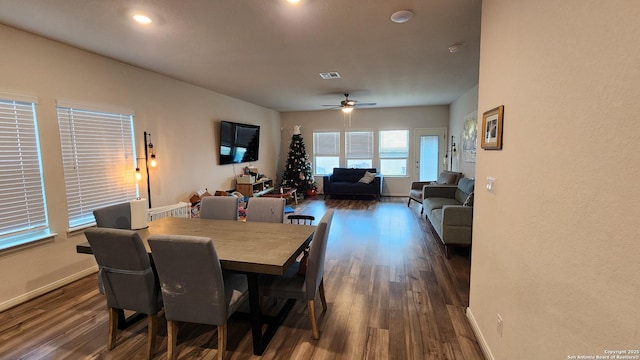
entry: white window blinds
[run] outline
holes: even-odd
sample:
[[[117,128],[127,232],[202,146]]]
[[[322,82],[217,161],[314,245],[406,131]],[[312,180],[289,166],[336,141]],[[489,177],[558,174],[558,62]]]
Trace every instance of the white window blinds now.
[[[407,165],[409,153],[409,130],[381,130],[380,133],[379,150],[380,172],[388,176],[407,176]]]
[[[313,137],[314,167],[315,175],[323,175],[330,174],[333,170],[335,168],[339,167],[340,159],[340,132],[314,132]]]
[[[381,130],[380,133],[379,154],[380,158],[408,158],[409,148],[409,130]]]
[[[353,131],[351,132],[345,132],[346,142],[346,159],[373,159],[373,131]]]
[[[133,145],[133,116],[129,114],[108,113],[62,106],[58,104],[57,112],[60,132],[70,229],[94,223],[93,210],[106,206],[129,201],[137,197],[137,188],[135,180],[135,157]]]
[[[340,152],[340,132],[314,132],[313,146],[314,150],[314,156],[339,156]]]
[[[42,173],[35,112],[35,103],[0,99],[0,249],[24,243],[36,239],[37,233],[44,232],[48,233],[48,221],[46,211]]]

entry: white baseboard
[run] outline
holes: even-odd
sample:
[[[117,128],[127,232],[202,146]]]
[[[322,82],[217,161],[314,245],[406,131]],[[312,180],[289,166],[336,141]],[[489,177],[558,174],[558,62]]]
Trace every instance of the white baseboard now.
[[[63,286],[87,276],[97,272],[99,267],[96,265],[87,269],[54,282],[28,292],[12,299],[10,299],[0,304],[0,312],[4,311],[15,306],[35,298],[46,293],[57,289]]]
[[[466,309],[466,315],[470,325],[479,344],[483,353],[484,357],[488,360],[496,360],[491,352],[489,347],[472,313],[471,309],[468,306]]]

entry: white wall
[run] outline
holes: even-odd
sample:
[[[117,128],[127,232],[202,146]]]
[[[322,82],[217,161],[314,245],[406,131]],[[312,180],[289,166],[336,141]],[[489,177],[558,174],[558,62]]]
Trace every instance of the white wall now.
[[[475,178],[475,162],[465,161],[463,154],[463,138],[465,122],[467,119],[475,117],[477,120],[478,96],[478,86],[475,86],[464,94],[450,105],[449,134],[448,141],[450,142],[452,134],[454,136],[457,150],[457,156],[455,156],[452,163],[453,167],[453,171],[459,171],[463,173],[466,178]]]
[[[313,156],[313,130],[330,130],[341,131],[342,152],[341,163],[344,167],[344,131],[374,130],[374,152],[373,167],[379,168],[378,163],[378,135],[377,130],[390,130],[409,129],[412,137],[415,128],[447,128],[449,119],[449,106],[441,106],[409,107],[374,109],[357,109],[352,112],[350,127],[342,112],[337,110],[332,111],[291,112],[282,114],[282,144],[280,149],[282,156],[279,173],[280,176],[285,165],[294,125],[302,125],[301,130],[308,155]],[[384,177],[383,195],[390,196],[407,196],[412,174],[406,177]],[[413,149],[410,149],[410,156],[407,167],[411,170],[414,163]],[[321,193],[322,177],[316,177]]]
[[[91,270],[95,263],[91,256],[75,254],[75,243],[85,241],[82,235],[71,237],[66,234],[67,224],[65,191],[55,105],[57,98],[81,103],[135,110],[135,125],[137,154],[144,154],[143,131],[151,133],[158,159],[158,167],[151,170],[152,206],[160,206],[187,200],[192,193],[203,186],[212,190],[234,188],[233,177],[244,166],[218,165],[218,132],[220,119],[261,125],[260,160],[254,164],[263,173],[274,176],[279,162],[280,140],[280,114],[276,112],[112,60],[4,26],[0,25],[0,91],[32,95],[38,98],[37,113],[43,159],[45,185],[49,218],[52,230],[58,234],[53,241],[24,249],[0,252],[0,310],[50,287]],[[146,183],[140,182],[140,193],[146,196]]]
[[[497,179],[495,196],[483,190],[476,193],[469,311],[494,359],[568,359],[570,355],[604,355],[605,350],[638,349],[640,336],[640,227],[639,152],[640,126],[640,46],[640,3],[634,0],[608,2],[596,1],[484,0],[483,4],[479,94],[479,113],[504,104],[504,147],[502,151],[478,151],[476,177],[481,190],[487,175]],[[498,336],[495,317],[499,312],[504,320],[503,336]]]

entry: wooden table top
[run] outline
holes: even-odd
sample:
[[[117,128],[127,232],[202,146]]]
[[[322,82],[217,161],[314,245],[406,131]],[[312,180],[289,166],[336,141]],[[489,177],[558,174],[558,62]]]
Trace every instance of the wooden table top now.
[[[151,252],[146,239],[151,235],[183,235],[207,237],[212,239],[223,269],[269,274],[280,275],[294,262],[296,258],[311,239],[316,226],[257,222],[243,222],[227,220],[216,220],[192,218],[177,218],[167,217],[150,222],[147,229],[137,230],[143,240],[148,251]],[[83,253],[92,253],[88,242],[77,246],[77,251]]]

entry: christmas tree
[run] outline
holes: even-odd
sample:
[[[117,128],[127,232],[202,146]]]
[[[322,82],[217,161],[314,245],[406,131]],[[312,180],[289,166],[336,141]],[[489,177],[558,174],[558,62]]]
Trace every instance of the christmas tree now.
[[[282,186],[296,188],[298,192],[304,193],[308,188],[316,189],[312,172],[312,167],[305,149],[304,141],[300,132],[300,126],[295,126],[283,175]]]

